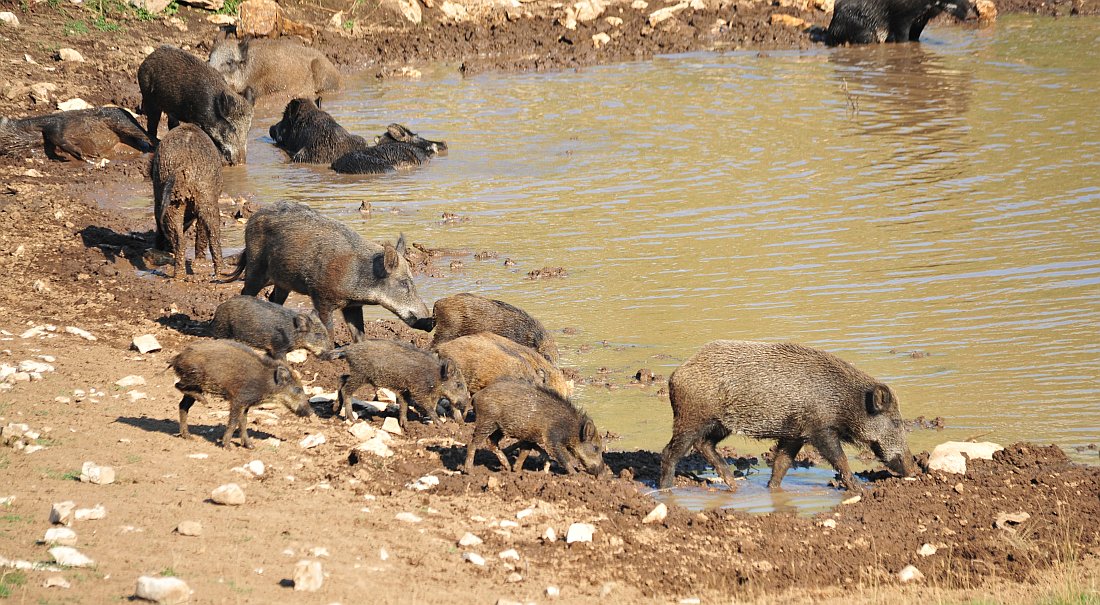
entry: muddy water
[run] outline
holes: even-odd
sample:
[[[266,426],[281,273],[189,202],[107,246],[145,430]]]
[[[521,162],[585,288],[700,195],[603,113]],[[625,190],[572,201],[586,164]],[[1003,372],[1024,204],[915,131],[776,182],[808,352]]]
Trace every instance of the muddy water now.
[[[576,395],[602,428],[622,436],[612,447],[661,450],[670,435],[671,414],[667,398],[626,383],[643,366],[665,376],[707,341],[720,338],[800,341],[838,354],[894,386],[907,416],[944,417],[947,429],[911,433],[913,451],[974,435],[1004,443],[1020,439],[1057,443],[1081,460],[1097,459],[1074,449],[1100,439],[1100,87],[1100,20],[1008,17],[987,31],[934,28],[923,44],[796,53],[693,55],[547,75],[487,74],[464,80],[451,67],[428,68],[420,81],[362,79],[324,104],[351,132],[376,135],[390,122],[402,122],[427,137],[446,139],[452,151],[422,170],[383,177],[342,177],[323,167],[289,166],[265,138],[271,116],[258,116],[247,167],[230,170],[226,189],[265,201],[286,198],[307,202],[375,239],[404,234],[430,246],[499,253],[490,261],[456,256],[464,265],[419,285],[425,300],[467,290],[505,299],[530,311],[553,329],[574,328],[575,334],[559,336],[564,362],[595,380]],[[823,487],[831,473],[821,469],[792,471],[784,495],[767,494],[765,467],[733,498],[694,493],[680,495],[689,502],[813,510],[840,498]],[[565,278],[529,280],[526,272],[547,265],[567,268]],[[771,444],[730,439],[739,452],[760,453]],[[362,200],[373,204],[369,219],[357,212]],[[442,222],[443,212],[458,214],[459,221]]]

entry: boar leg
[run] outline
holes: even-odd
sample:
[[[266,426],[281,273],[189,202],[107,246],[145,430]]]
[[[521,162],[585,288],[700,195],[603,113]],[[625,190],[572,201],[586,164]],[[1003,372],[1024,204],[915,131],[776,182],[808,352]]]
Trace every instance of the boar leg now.
[[[179,404],[179,417],[180,437],[183,439],[190,439],[191,436],[188,430],[187,418],[190,409],[196,401],[203,399],[201,393],[189,391],[184,391],[184,395]]]
[[[769,489],[774,489],[778,488],[786,473],[792,465],[793,461],[800,451],[804,443],[801,439],[795,439],[783,438],[778,441],[777,448],[773,461],[772,468],[772,473],[768,483]]]
[[[216,277],[221,274],[222,254],[220,236],[220,218],[216,197],[212,203],[202,204],[197,208],[198,222],[196,230],[196,257],[205,252],[202,248],[202,243],[208,246],[214,268],[214,273]]]
[[[551,456],[558,464],[564,468],[566,474],[571,475],[575,474],[575,468],[576,460],[563,444],[559,443],[552,443],[550,447],[550,452]]]
[[[849,491],[861,491],[861,488],[850,469],[847,457],[843,451],[839,437],[831,428],[816,432],[811,438],[810,443],[834,468],[840,476],[842,485]]]
[[[158,142],[157,133],[162,113],[161,109],[156,105],[147,99],[143,98],[142,103],[142,113],[146,114],[147,122],[147,128],[150,140],[155,143]]]
[[[166,210],[166,215],[162,227],[165,233],[165,239],[171,252],[174,256],[174,267],[173,278],[179,278],[186,275],[186,253],[184,245],[184,207],[174,200],[169,199],[163,203],[169,204]]]
[[[242,445],[245,439],[245,428],[241,423],[242,412],[241,407],[238,403],[232,402],[230,406],[230,410],[225,431],[221,440],[221,447],[228,448],[231,444],[232,436],[235,430],[239,428],[242,436]]]
[[[476,451],[488,439],[494,435],[494,431],[499,432],[496,424],[488,421],[479,421],[476,425],[473,433],[468,443],[467,448],[466,457],[463,468],[463,472],[467,474],[471,472]],[[495,452],[499,452],[498,458],[503,457],[503,452],[499,450],[498,443],[495,447]],[[508,468],[506,457],[503,461],[503,467]]]
[[[253,449],[254,446],[248,434],[248,420],[247,415],[250,406],[242,406],[240,417],[238,421],[238,425],[240,433],[240,438],[242,446],[248,449]]]
[[[729,469],[729,464],[716,450],[716,444],[729,435],[729,431],[719,424],[706,435],[696,442],[696,449],[713,468],[730,490],[736,490],[735,478]]]
[[[674,435],[662,452],[659,488],[664,489],[672,487],[677,464],[706,433],[706,427],[693,429],[674,426]]]
[[[333,408],[333,413],[337,414],[342,407],[345,418],[349,421],[353,422],[357,419],[352,408],[352,397],[357,390],[363,385],[363,381],[354,375],[347,374],[341,376],[340,386],[338,390],[338,399]]]
[[[519,442],[516,444],[518,447],[519,453],[515,462],[512,468],[512,472],[520,472],[523,468],[525,462],[529,455],[534,452],[534,444],[527,442]]]
[[[356,343],[363,339],[365,332],[363,311],[361,306],[350,306],[342,308],[341,312],[352,336],[352,340]]]
[[[283,305],[289,296],[290,291],[279,286],[275,285],[268,297],[269,302],[280,305]]]

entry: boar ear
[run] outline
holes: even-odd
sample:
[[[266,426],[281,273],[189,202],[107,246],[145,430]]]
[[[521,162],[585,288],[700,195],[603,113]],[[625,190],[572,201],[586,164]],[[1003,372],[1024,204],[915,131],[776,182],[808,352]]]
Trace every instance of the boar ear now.
[[[456,370],[454,363],[450,358],[444,357],[442,360],[440,372],[440,376],[443,381],[449,380],[454,374]]]
[[[291,383],[293,378],[289,369],[285,365],[280,365],[276,368],[274,376],[275,384],[281,386]]]
[[[879,414],[891,408],[894,403],[893,396],[889,389],[884,385],[879,384],[868,390],[864,394],[864,401],[868,414]]]
[[[398,254],[404,256],[407,250],[405,237],[403,233],[401,233],[396,243],[396,250]]]
[[[391,137],[399,141],[404,140],[407,136],[408,130],[402,126],[398,124],[391,124],[387,127],[387,131]]]
[[[301,314],[296,314],[293,319],[293,323],[296,331],[299,332],[308,332],[310,323],[308,316]]]
[[[251,106],[255,105],[256,96],[255,92],[252,87],[247,87],[242,91],[241,95]]]
[[[597,429],[593,421],[585,415],[581,429],[581,442],[587,442],[594,441],[598,435]]]
[[[320,109],[322,105],[322,98],[321,96],[317,96],[314,102],[317,108]]]
[[[387,241],[384,245],[383,260],[383,268],[386,275],[392,274],[398,270],[399,266],[399,254],[395,247]]]
[[[544,369],[540,368],[536,370],[536,374],[538,375],[540,381],[545,384],[547,381],[547,375]]]

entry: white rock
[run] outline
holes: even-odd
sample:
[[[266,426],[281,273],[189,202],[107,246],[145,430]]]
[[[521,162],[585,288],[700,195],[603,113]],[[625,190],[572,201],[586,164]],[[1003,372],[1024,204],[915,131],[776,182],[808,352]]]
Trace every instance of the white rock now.
[[[1026,512],[1021,511],[1013,513],[1002,512],[997,515],[994,524],[995,527],[1001,529],[1012,529],[1012,526],[1018,525],[1026,521],[1030,518],[1030,514]]]
[[[48,529],[45,533],[44,542],[48,544],[52,544],[64,546],[75,546],[77,542],[77,534],[72,530],[67,527],[57,527]]]
[[[469,20],[469,16],[466,7],[462,4],[456,3],[449,0],[444,0],[440,6],[440,10],[449,18],[457,22]]]
[[[141,599],[155,602],[164,605],[175,605],[185,603],[190,600],[191,590],[183,580],[175,577],[162,577],[142,576],[138,578],[135,590],[135,596]]]
[[[318,433],[314,434],[308,435],[306,437],[299,441],[299,445],[304,449],[309,449],[325,443],[326,439],[324,433]]]
[[[595,526],[587,523],[572,523],[567,530],[566,543],[571,544],[577,542],[591,542],[595,531]]]
[[[396,417],[388,417],[383,421],[382,430],[395,435],[403,435],[403,432]]]
[[[17,496],[12,496],[0,497],[0,506],[9,506],[13,504]]]
[[[193,459],[199,460],[206,459],[210,456],[209,455],[205,453],[194,453],[188,455],[188,458]]]
[[[378,431],[366,421],[359,421],[348,428],[348,432],[361,441],[369,439],[375,436]]]
[[[37,326],[35,326],[27,330],[19,336],[24,339],[46,335],[47,333],[56,331],[56,326],[48,324]],[[48,90],[56,90],[56,86],[49,84],[45,84],[44,87]]]
[[[824,519],[818,523],[819,526],[830,529],[834,529],[837,527],[837,523],[835,519]]]
[[[394,516],[396,520],[408,523],[418,523],[422,521],[422,518],[412,513],[408,512],[401,512]]]
[[[211,496],[212,501],[218,504],[235,506],[244,504],[246,499],[245,494],[239,485],[235,483],[230,483],[218,487],[212,491]]]
[[[30,373],[46,373],[55,371],[54,366],[49,364],[32,360],[24,360],[18,364],[18,371]]]
[[[678,601],[679,605],[699,605],[702,601],[697,597],[689,597],[687,598],[683,598]]]
[[[913,581],[919,581],[924,579],[924,575],[913,565],[908,565],[898,573],[898,577],[901,582],[906,583]]]
[[[60,111],[68,111],[89,109],[93,109],[95,106],[80,98],[74,98],[69,100],[58,102],[57,106]],[[68,327],[64,330],[69,333],[76,333],[69,331],[75,328]],[[94,340],[94,337],[87,339],[90,340]],[[83,337],[88,338],[83,335],[77,334]],[[92,336],[86,332],[83,333]]]
[[[462,555],[463,560],[477,566],[484,566],[486,562],[484,558],[480,555],[476,553],[472,552],[467,552]]]
[[[135,402],[141,400],[148,399],[148,395],[143,392],[135,390],[130,390],[126,394],[130,402]]]
[[[264,463],[260,460],[252,460],[244,467],[255,476],[259,477],[263,476],[266,470]]]
[[[631,4],[631,8],[637,10],[645,10],[648,6],[648,2],[645,0],[633,0]]]
[[[506,577],[506,582],[511,583],[517,583],[523,581],[523,576],[517,572],[513,572]]]
[[[483,540],[477,536],[471,533],[467,532],[459,539],[458,544],[463,547],[476,546],[482,544]]]
[[[379,560],[384,561],[388,560],[389,556],[389,555],[388,551],[384,548],[380,548],[379,553]]]
[[[161,350],[162,347],[154,336],[150,334],[135,337],[132,342],[131,346],[141,354]]]
[[[0,436],[2,436],[6,439],[15,439],[23,436],[30,431],[29,425],[22,423],[9,423],[0,430]]]
[[[506,519],[499,522],[499,526],[504,529],[512,529],[520,527],[519,523],[515,521]]]
[[[206,16],[206,20],[216,25],[234,25],[238,22],[236,16],[221,14],[214,14]]]
[[[116,479],[114,468],[107,466],[100,466],[91,461],[87,461],[83,464],[79,481],[100,485],[105,485],[113,483]]]
[[[516,561],[520,560],[520,556],[518,552],[514,549],[509,549],[499,553],[498,556],[501,559],[507,561]]]
[[[319,590],[323,584],[324,578],[322,567],[320,561],[303,560],[299,560],[295,567],[294,574],[294,590],[313,592]]]
[[[667,516],[668,510],[666,504],[660,502],[654,509],[643,518],[642,523],[644,524],[659,523],[664,521]]]
[[[82,55],[74,49],[68,48],[61,48],[58,52],[59,60],[71,62],[83,62],[85,61]]]
[[[376,391],[376,400],[381,402],[392,403],[396,403],[397,400],[395,392],[389,389],[385,388],[378,388]]]
[[[841,504],[846,505],[854,504],[860,502],[862,498],[860,494],[846,499],[842,500]]]
[[[433,475],[428,475],[421,477],[415,482],[406,484],[406,488],[418,491],[424,491],[439,484],[439,478]]]
[[[600,32],[591,36],[594,47],[598,49],[608,44],[611,40],[610,36],[604,32]]]
[[[928,543],[924,543],[917,552],[918,555],[925,557],[933,555],[937,552],[937,548],[933,545]]]
[[[94,561],[70,546],[56,546],[49,549],[49,553],[58,564],[69,567],[88,567],[94,565]]]
[[[17,28],[20,26],[20,22],[15,14],[9,11],[0,12],[0,22],[9,27]]]
[[[605,20],[610,26],[615,27],[620,27],[623,23],[623,19],[619,17],[611,16],[605,18]]]
[[[196,521],[184,521],[179,523],[176,529],[176,533],[183,536],[196,537],[201,536],[202,532],[202,524]]]
[[[357,451],[369,453],[381,457],[390,457],[394,455],[393,450],[379,436],[375,436],[356,447]]]
[[[108,515],[104,505],[98,504],[91,508],[76,509],[73,513],[73,517],[78,521],[95,520],[103,519]]]
[[[521,520],[529,516],[533,515],[536,511],[532,508],[528,508],[517,512],[516,514],[516,518]]]
[[[124,388],[134,386],[141,386],[146,384],[146,381],[143,376],[137,375],[128,375],[115,382],[115,385]]]
[[[556,532],[553,527],[547,527],[542,535],[542,539],[546,542],[556,542],[558,538]]]
[[[683,1],[675,5],[669,6],[656,10],[648,16],[648,20],[650,27],[655,26],[661,22],[673,17],[677,13],[682,11],[689,7],[689,2]]]
[[[23,454],[28,455],[47,448],[44,446],[35,444],[33,445],[28,445],[23,448]]]
[[[305,362],[308,358],[308,352],[303,349],[296,349],[286,353],[286,361],[295,364],[300,364]]]
[[[73,512],[75,508],[75,502],[71,501],[65,501],[63,502],[53,503],[49,518],[50,524],[56,524],[71,525],[73,518]]]
[[[330,555],[328,548],[319,546],[311,548],[308,552],[309,556],[318,558],[323,557],[329,557]]]
[[[554,599],[560,597],[560,590],[557,586],[551,585],[546,587],[545,593],[548,598]]]
[[[62,576],[50,576],[44,581],[43,586],[45,588],[57,587],[67,589],[71,587],[71,584]]]
[[[960,474],[966,474],[966,459],[992,459],[992,454],[1005,448],[995,443],[989,442],[974,443],[966,442],[945,442],[935,447],[928,461],[929,470]]]
[[[576,20],[580,22],[586,22],[591,21],[597,18],[606,10],[608,3],[606,0],[581,0],[573,4]]]

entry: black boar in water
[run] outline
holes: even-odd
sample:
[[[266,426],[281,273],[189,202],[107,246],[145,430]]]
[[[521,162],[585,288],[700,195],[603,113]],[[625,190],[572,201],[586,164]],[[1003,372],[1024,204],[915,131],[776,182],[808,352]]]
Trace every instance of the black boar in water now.
[[[732,434],[779,441],[768,486],[776,489],[803,445],[809,443],[837,470],[846,489],[860,490],[840,444],[844,443],[865,443],[890,470],[905,476],[913,475],[917,468],[908,448],[898,401],[890,388],[833,355],[798,344],[719,340],[707,344],[670,375],[669,392],[674,416],[673,437],[662,452],[660,488],[671,487],[677,463],[693,446],[712,465],[730,489],[736,489],[733,476],[715,448],[718,442]]]
[[[340,74],[324,54],[289,38],[233,40],[226,38],[217,42],[209,54],[208,64],[221,73],[235,92],[242,93],[250,89],[257,98],[268,94],[281,93],[290,97],[318,95],[323,92],[338,90],[342,84]]]
[[[457,420],[469,407],[469,393],[462,375],[453,362],[407,344],[389,340],[369,339],[333,351],[325,356],[329,359],[347,359],[350,373],[342,376],[334,412],[342,408],[346,419],[354,421],[355,417],[352,407],[352,397],[359,388],[367,384],[392,389],[397,395],[399,406],[399,424],[403,429],[407,422],[408,408],[410,401],[421,415],[438,423],[437,406],[449,407]]]
[[[472,398],[476,419],[475,429],[467,447],[464,471],[470,473],[476,450],[488,440],[503,469],[510,467],[506,456],[500,447],[501,438],[508,437],[518,440],[521,451],[512,470],[519,472],[528,455],[536,448],[540,448],[561,466],[567,474],[574,474],[574,467],[579,461],[588,473],[598,476],[604,473],[603,443],[594,423],[587,415],[554,393],[520,380],[503,380],[495,383],[477,392]]]
[[[427,162],[431,156],[447,149],[446,143],[441,141],[431,141],[423,138],[398,124],[390,124],[386,133],[376,138],[376,144],[372,146],[356,149],[336,159],[331,166],[337,173],[360,174],[379,174],[419,166]]]
[[[291,291],[309,296],[322,322],[333,337],[332,313],[340,309],[356,343],[364,333],[362,305],[375,304],[390,310],[410,326],[418,328],[429,315],[426,306],[417,294],[405,253],[404,236],[400,237],[395,245],[388,242],[382,245],[364,241],[361,236],[342,223],[322,216],[305,205],[288,202],[280,202],[257,211],[250,218],[245,229],[245,246],[235,271],[227,281],[232,281],[244,273],[245,283],[241,293],[254,296],[269,284],[275,284],[268,299],[277,304],[283,304]]]
[[[947,11],[959,20],[964,20],[975,10],[969,0],[837,0],[832,19],[825,34],[825,42],[830,45],[917,41],[929,20]]]
[[[552,363],[557,365],[559,356],[558,348],[554,338],[539,321],[524,311],[507,303],[470,293],[462,293],[437,300],[434,306],[435,331],[432,344],[433,348],[458,337],[483,332],[494,333],[536,350]]]
[[[452,359],[462,372],[471,393],[475,393],[496,381],[508,379],[522,379],[544,387],[565,400],[571,395],[571,389],[562,372],[533,349],[491,332],[481,332],[450,340],[438,346],[436,350],[441,357]]]
[[[183,50],[169,46],[160,46],[144,60],[138,70],[138,81],[142,96],[142,112],[147,116],[150,139],[156,139],[161,113],[167,114],[170,128],[181,122],[196,124],[206,132],[220,150],[229,164],[246,163],[247,137],[253,117],[253,100],[251,92],[247,90],[243,96],[233,91],[220,73],[198,58]]]
[[[192,124],[184,124],[170,131],[158,145],[150,163],[150,174],[154,190],[154,213],[157,227],[156,248],[174,254],[174,277],[182,277],[186,272],[185,234],[196,221],[196,260],[204,256],[204,244],[209,246],[215,273],[220,275],[222,263],[220,228],[221,223],[218,200],[222,190],[221,157],[214,144],[204,131]]]
[[[331,349],[331,341],[325,327],[316,315],[309,313],[299,313],[285,307],[251,296],[238,295],[222,303],[217,307],[212,322],[212,336],[221,339],[232,339],[266,351],[273,359],[284,360],[288,352],[295,349],[305,349],[318,356]]]
[[[76,159],[88,161],[108,155],[118,144],[123,143],[142,152],[152,151],[153,147],[145,130],[130,113],[119,107],[103,107],[92,109],[76,110],[12,120],[0,117],[0,155],[16,155],[22,152],[43,148],[48,158],[63,159],[59,152],[63,152]]]
[[[247,432],[247,413],[249,408],[262,402],[277,402],[300,416],[309,416],[312,412],[300,381],[285,364],[257,354],[245,345],[229,340],[203,340],[189,346],[171,360],[170,364],[179,378],[176,388],[184,394],[179,404],[180,437],[190,439],[187,422],[188,413],[195,401],[206,403],[205,394],[214,395],[230,401],[230,411],[225,432],[220,443],[224,447],[229,447],[234,430],[239,429],[241,444],[248,449],[253,447]]]
[[[290,154],[292,162],[328,164],[337,158],[357,149],[367,147],[368,143],[362,137],[351,134],[338,124],[332,116],[319,108],[319,101],[303,98],[297,98],[289,101],[284,110],[282,119],[269,128],[269,134],[276,145]]]

